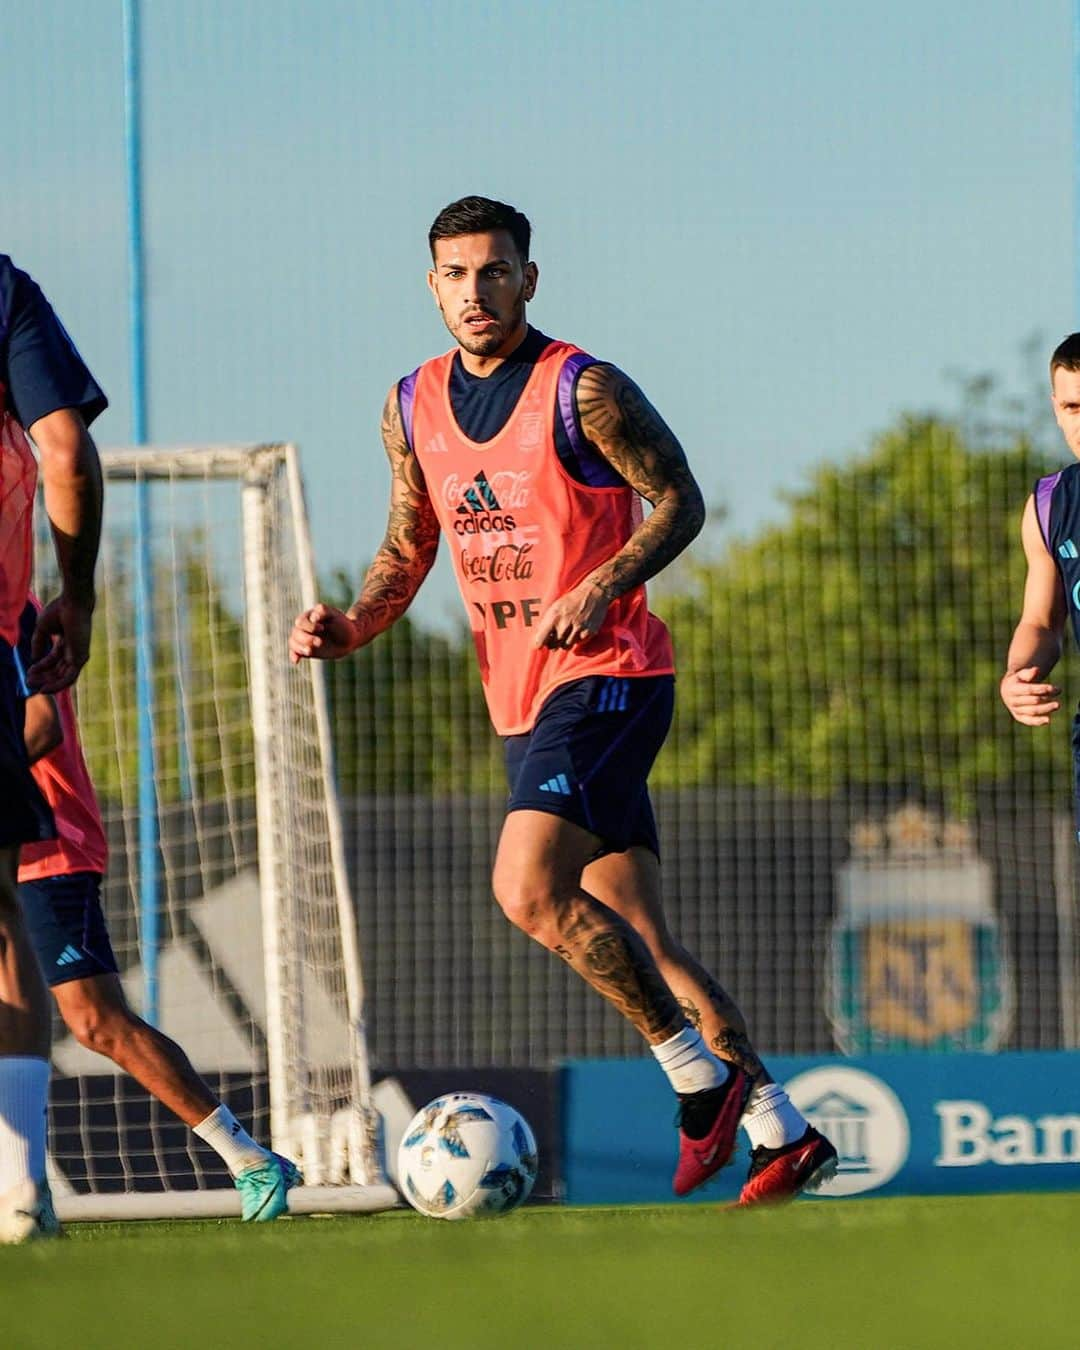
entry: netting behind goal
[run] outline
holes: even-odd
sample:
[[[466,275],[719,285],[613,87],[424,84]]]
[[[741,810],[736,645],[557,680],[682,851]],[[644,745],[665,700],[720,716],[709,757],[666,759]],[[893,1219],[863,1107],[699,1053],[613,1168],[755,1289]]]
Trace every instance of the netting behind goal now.
[[[315,595],[302,491],[294,448],[274,446],[240,450],[106,452],[107,504],[92,658],[76,689],[85,755],[101,801],[112,850],[103,900],[128,999],[184,1048],[196,1067],[260,1138],[301,1161],[308,1184],[380,1184],[363,1022],[360,963],[332,771],[322,669],[288,665],[287,636],[295,613]],[[50,1153],[64,1181],[83,1194],[213,1189],[229,1181],[218,1160],[148,1096],[57,1027]],[[49,550],[41,547],[37,587],[49,594]],[[140,738],[141,715],[153,736]]]

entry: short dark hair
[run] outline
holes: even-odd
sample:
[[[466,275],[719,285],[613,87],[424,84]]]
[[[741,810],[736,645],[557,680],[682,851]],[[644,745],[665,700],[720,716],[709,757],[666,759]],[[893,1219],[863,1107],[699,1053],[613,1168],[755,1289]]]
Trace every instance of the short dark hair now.
[[[1072,333],[1063,340],[1054,351],[1050,360],[1050,378],[1052,384],[1055,372],[1059,367],[1071,371],[1080,371],[1080,333]]]
[[[434,260],[436,240],[505,229],[510,234],[523,263],[528,261],[531,237],[531,226],[526,216],[511,205],[481,196],[471,195],[450,203],[438,213],[428,233],[429,246]]]

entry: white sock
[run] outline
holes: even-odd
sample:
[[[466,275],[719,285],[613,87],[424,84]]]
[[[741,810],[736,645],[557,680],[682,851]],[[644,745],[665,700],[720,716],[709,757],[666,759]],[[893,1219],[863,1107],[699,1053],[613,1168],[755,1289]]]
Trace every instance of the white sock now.
[[[39,1184],[45,1178],[46,1122],[50,1068],[48,1060],[27,1056],[0,1056],[0,1195],[27,1179]]]
[[[233,1177],[254,1166],[261,1165],[269,1155],[269,1151],[258,1144],[245,1130],[226,1105],[221,1104],[208,1116],[193,1127],[193,1132],[215,1150],[223,1160]]]
[[[776,1083],[767,1083],[753,1088],[740,1124],[746,1129],[752,1147],[778,1148],[797,1141],[808,1129],[808,1122],[792,1103],[783,1087]]]
[[[727,1065],[708,1051],[699,1031],[688,1025],[666,1041],[650,1047],[677,1094],[688,1094],[721,1086],[729,1076]]]

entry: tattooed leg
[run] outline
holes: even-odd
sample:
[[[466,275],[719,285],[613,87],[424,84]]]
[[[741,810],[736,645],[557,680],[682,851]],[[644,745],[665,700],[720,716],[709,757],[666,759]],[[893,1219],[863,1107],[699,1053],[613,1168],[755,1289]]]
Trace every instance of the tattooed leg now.
[[[688,1021],[701,1029],[706,1044],[720,1057],[741,1067],[757,1084],[771,1082],[771,1077],[754,1049],[741,1011],[717,980],[673,938],[666,927],[660,899],[659,864],[653,853],[636,847],[623,854],[609,855],[589,864],[582,882],[605,904],[629,922],[651,951],[659,973],[676,997]]]
[[[654,1045],[671,1037],[687,1023],[684,1011],[659,972],[646,943],[630,924],[579,886],[579,878],[586,861],[597,845],[593,836],[564,820],[541,812],[519,811],[508,816],[500,842],[493,880],[496,897],[508,918],[534,939],[560,956]]]
[[[677,993],[690,988],[695,992],[689,997],[700,999],[702,1008],[701,1019],[703,1036],[707,1044],[719,1057],[739,1065],[757,1084],[772,1081],[750,1040],[745,1020],[739,1008],[718,982],[680,945],[671,939],[657,965]]]
[[[556,922],[570,956],[569,963],[586,981],[636,1027],[651,1044],[671,1038],[684,1024],[685,1016],[677,1000],[662,978],[646,945],[632,927],[593,897],[578,889],[568,902],[556,908]]]

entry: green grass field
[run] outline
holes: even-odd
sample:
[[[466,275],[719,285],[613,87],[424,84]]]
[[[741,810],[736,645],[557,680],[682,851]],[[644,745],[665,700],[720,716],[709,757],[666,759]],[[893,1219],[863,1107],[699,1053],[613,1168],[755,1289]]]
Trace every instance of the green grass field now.
[[[1080,1197],[1011,1195],[999,1197],[803,1202],[780,1212],[733,1213],[707,1206],[615,1209],[528,1209],[504,1220],[453,1224],[400,1213],[351,1218],[300,1218],[262,1227],[214,1223],[71,1226],[68,1241],[0,1250],[0,1348],[11,1350],[72,1346],[80,1350],[355,1347],[371,1350],[431,1345],[441,1350],[535,1347],[677,1347],[795,1347],[1051,1347],[1080,1345],[1075,1313]]]

